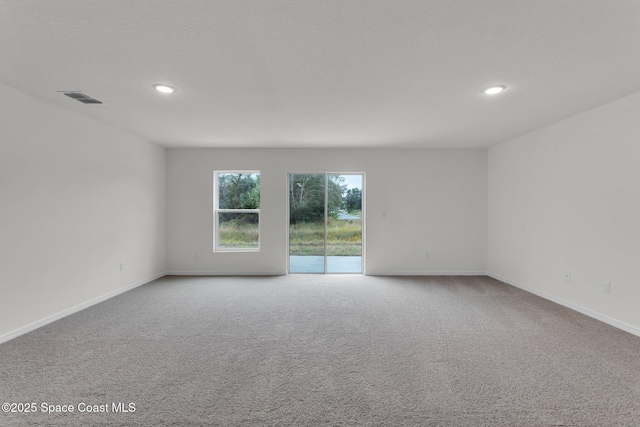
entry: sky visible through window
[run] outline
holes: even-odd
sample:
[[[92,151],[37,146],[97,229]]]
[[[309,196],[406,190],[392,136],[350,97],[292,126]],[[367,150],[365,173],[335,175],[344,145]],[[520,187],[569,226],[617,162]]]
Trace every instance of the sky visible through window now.
[[[358,188],[362,189],[362,175],[351,175],[345,174],[340,176],[346,179],[344,183],[347,187],[347,189]]]

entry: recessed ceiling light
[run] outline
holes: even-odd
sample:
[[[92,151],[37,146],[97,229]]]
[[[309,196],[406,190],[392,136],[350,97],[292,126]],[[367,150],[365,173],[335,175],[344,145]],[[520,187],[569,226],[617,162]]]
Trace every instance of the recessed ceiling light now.
[[[499,93],[505,90],[507,86],[501,85],[498,86],[493,86],[482,90],[483,93],[489,95],[494,95]]]
[[[170,86],[163,84],[154,84],[153,87],[159,92],[166,94],[170,94],[175,92],[177,90],[176,89]]]

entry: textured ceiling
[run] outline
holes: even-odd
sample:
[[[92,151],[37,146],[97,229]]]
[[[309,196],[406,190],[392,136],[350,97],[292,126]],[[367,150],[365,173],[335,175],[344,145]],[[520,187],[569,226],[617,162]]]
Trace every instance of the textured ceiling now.
[[[170,147],[346,147],[375,146],[398,147],[476,147],[500,142],[640,90],[640,0],[446,0],[440,1],[334,0],[173,0],[0,0],[0,83]],[[57,92],[62,90],[81,90],[103,101],[106,105],[83,105]],[[157,82],[172,84],[179,92],[167,97],[156,93],[150,85]],[[491,84],[507,84],[507,91],[491,98],[479,91]]]

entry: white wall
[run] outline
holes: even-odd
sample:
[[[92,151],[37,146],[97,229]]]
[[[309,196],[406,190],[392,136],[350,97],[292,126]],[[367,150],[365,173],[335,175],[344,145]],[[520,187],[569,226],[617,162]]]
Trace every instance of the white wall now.
[[[489,189],[488,272],[503,279],[634,333],[640,334],[640,153],[640,92],[504,143],[489,148],[488,184]],[[611,281],[611,294],[602,293],[603,281]],[[571,282],[564,280],[564,271],[572,272]]]
[[[487,222],[486,149],[431,149],[167,149],[167,271],[176,273],[281,274],[286,273],[287,247],[286,234],[287,220],[287,172],[366,172],[366,274],[459,273],[484,272],[486,263],[486,226]],[[213,244],[213,171],[217,170],[256,169],[261,171],[261,251],[257,253],[213,253]],[[430,251],[430,259],[424,259],[424,251]]]
[[[0,84],[0,342],[103,297],[156,276],[164,271],[165,250],[165,149],[120,131],[37,99]],[[119,264],[125,262],[125,270],[120,273]]]

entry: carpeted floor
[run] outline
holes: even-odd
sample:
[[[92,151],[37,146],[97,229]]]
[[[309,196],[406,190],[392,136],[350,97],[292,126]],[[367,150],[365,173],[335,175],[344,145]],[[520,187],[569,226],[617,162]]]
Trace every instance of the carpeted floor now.
[[[640,426],[640,338],[487,277],[369,277],[357,275],[291,275],[283,277],[166,277],[0,345],[0,402],[35,403],[37,413],[0,413],[0,426],[319,426]],[[42,413],[45,406],[73,404],[74,413]],[[93,409],[107,412],[88,413],[86,405]]]

